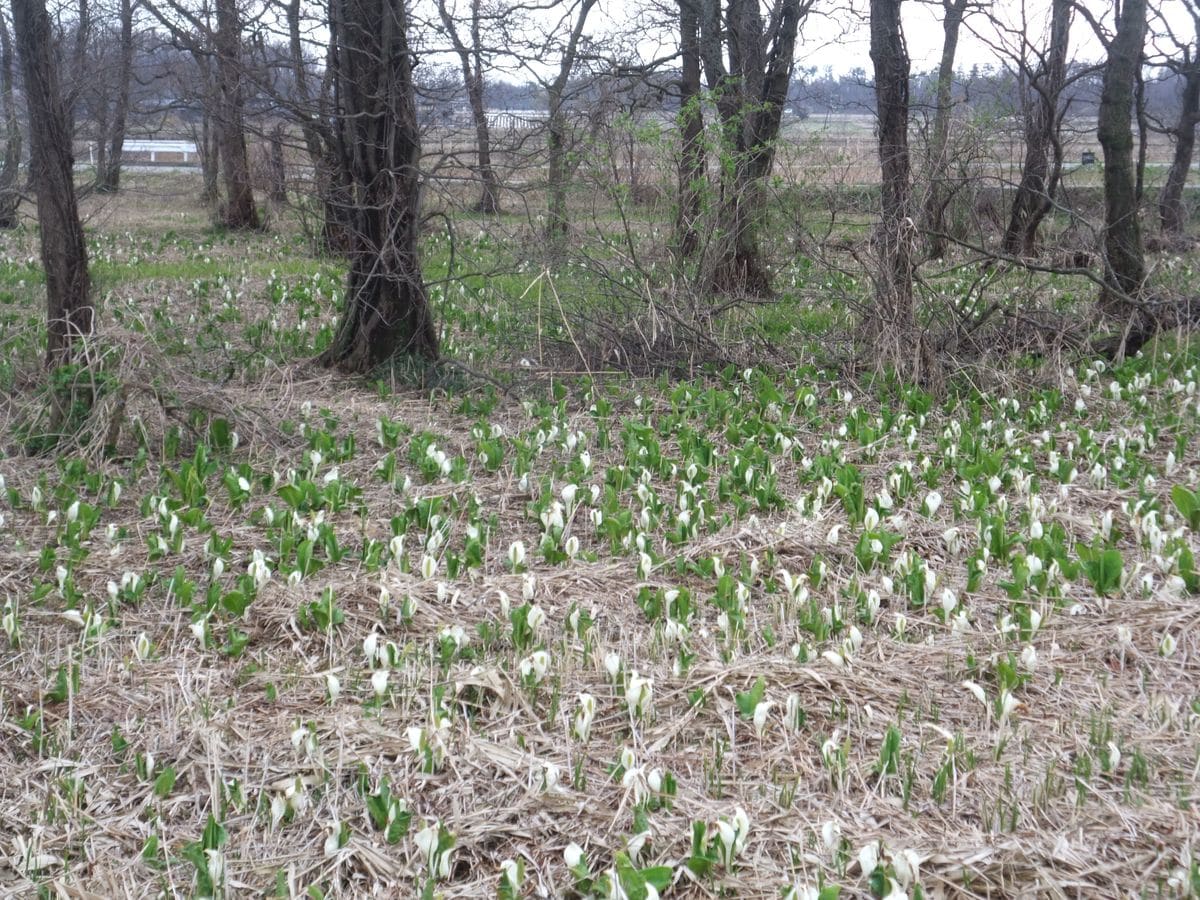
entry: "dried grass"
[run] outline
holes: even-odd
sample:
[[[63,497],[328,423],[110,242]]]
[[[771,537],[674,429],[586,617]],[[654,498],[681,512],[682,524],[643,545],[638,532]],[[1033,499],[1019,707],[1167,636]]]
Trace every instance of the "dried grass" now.
[[[414,896],[425,867],[409,838],[391,847],[372,829],[356,785],[363,770],[372,786],[385,774],[415,817],[441,820],[459,839],[446,897],[495,896],[500,860],[524,858],[529,896],[561,897],[571,891],[561,852],[570,841],[582,845],[598,868],[623,848],[632,826],[633,797],[607,774],[626,744],[643,764],[673,772],[680,788],[670,808],[653,813],[645,860],[679,865],[689,852],[690,825],[747,809],[753,834],[737,869],[705,884],[680,867],[672,897],[772,897],[792,881],[834,880],[852,897],[866,890],[853,853],[870,840],[920,853],[926,896],[1125,897],[1156,889],[1200,835],[1196,810],[1200,615],[1194,599],[1163,594],[1102,600],[1077,583],[1080,615],[1052,614],[1034,641],[1041,663],[1015,718],[1001,730],[961,686],[964,660],[1006,650],[992,627],[1007,600],[991,578],[969,601],[976,628],[958,637],[926,613],[909,611],[909,640],[891,635],[897,606],[886,607],[847,669],[791,659],[794,626],[780,621],[777,596],[755,591],[748,616],[749,644],[726,663],[705,584],[660,570],[651,584],[692,586],[700,610],[691,641],[698,663],[681,678],[636,605],[636,561],[608,556],[537,571],[537,602],[548,612],[554,681],[532,698],[516,677],[517,654],[503,646],[475,662],[455,662],[443,680],[427,653],[445,625],[500,624],[498,591],[519,597],[522,583],[502,566],[503,549],[516,538],[537,545],[525,495],[511,474],[476,471],[467,486],[499,521],[484,572],[449,584],[452,600],[439,602],[433,584],[395,571],[370,576],[348,561],[289,589],[278,572],[239,624],[252,638],[244,658],[198,650],[186,611],[157,588],[86,653],[54,594],[42,606],[26,602],[39,582],[38,553],[56,537],[41,515],[7,507],[0,535],[0,593],[19,602],[24,641],[0,656],[0,894],[105,897],[191,894],[194,873],[178,854],[215,811],[228,829],[226,890],[231,897],[272,892],[279,878],[293,897],[317,883],[332,896]],[[364,489],[365,524],[350,511],[334,519],[341,535],[383,537],[403,501],[372,474],[379,455],[373,424],[381,416],[444,435],[446,451],[472,453],[471,420],[414,391],[382,399],[306,366],[279,369],[252,383],[219,386],[191,377],[145,342],[111,332],[101,339],[123,348],[118,378],[127,391],[124,414],[166,426],[171,405],[147,389],[164,370],[180,409],[198,407],[237,422],[244,439],[238,455],[263,471],[297,466],[302,449],[281,436],[278,422],[299,417],[302,403],[329,408],[356,437],[359,453],[340,472]],[[148,564],[143,537],[158,526],[138,509],[162,468],[154,459],[147,477],[106,514],[73,578],[85,596],[99,600],[124,570],[170,573],[178,565],[206,584],[203,536],[190,533],[183,554]],[[847,541],[830,548],[824,538],[841,513],[831,506],[817,522],[782,513],[736,523],[687,547],[686,556],[766,556],[798,573],[820,553],[831,565],[826,604],[856,569]],[[404,729],[428,723],[432,691],[440,684],[456,699],[444,770],[421,774]],[[736,711],[735,696],[762,676],[775,702],[795,692],[809,715],[803,732],[792,733],[775,716],[763,740]],[[392,672],[390,703],[374,716],[360,705],[371,693],[360,642],[373,626],[402,646],[407,662]],[[603,669],[608,649],[655,682],[654,713],[635,728]],[[1100,511],[1116,508],[1126,493],[1077,485],[1055,516],[1077,540],[1089,538]],[[939,523],[909,515],[906,540],[960,593],[964,560],[947,556]],[[896,778],[872,774],[886,729],[898,722],[915,768],[913,799],[905,810]],[[1116,774],[1075,784],[1075,763],[1094,752],[1090,728],[1107,719],[1126,759]],[[207,515],[219,533],[235,540],[230,572],[242,572],[262,532],[218,500]],[[329,636],[300,630],[295,611],[331,585],[347,621]],[[953,780],[941,805],[928,791],[948,738],[958,734],[979,760]],[[270,828],[269,800],[300,778],[312,808],[278,830]],[[411,592],[422,601],[411,625],[380,624],[376,598],[382,581],[396,598]],[[8,484],[26,497],[40,475],[54,476],[50,460],[11,457],[0,464]],[[150,753],[179,776],[164,800],[134,772],[133,754]],[[851,745],[846,775],[835,782],[820,758],[820,745],[836,728]],[[600,708],[587,745],[569,734],[576,694],[595,694]],[[562,636],[571,605],[596,610],[595,645]],[[81,689],[61,703],[46,696],[58,665],[79,663]],[[839,872],[820,836],[825,822],[837,821],[852,861]],[[512,435],[535,425],[518,402],[507,402],[490,417]],[[19,718],[40,711],[53,750],[37,755]],[[351,825],[351,841],[330,857],[321,849],[333,819]],[[878,489],[898,450],[861,464],[870,490]],[[290,735],[302,722],[314,729],[319,750],[312,757],[293,748]],[[160,836],[167,865],[157,871],[138,856],[152,833]],[[1149,763],[1147,785],[1124,785],[1135,750]],[[108,521],[128,530],[129,539],[112,551],[99,535]],[[131,644],[144,631],[155,644],[154,659],[134,661]],[[17,848],[32,847],[54,861],[31,873]],[[1126,538],[1125,559],[1137,571],[1151,564],[1145,553]],[[623,454],[593,450],[595,472],[623,461]],[[1160,657],[1157,640],[1168,630],[1180,639],[1174,656]],[[342,699],[326,701],[325,673],[341,679]],[[1118,625],[1131,628],[1133,647],[1114,650]],[[554,790],[541,786],[548,762],[563,772]],[[112,749],[114,727],[130,744],[124,757]],[[560,454],[540,458],[537,474],[548,473]],[[227,802],[235,778],[246,804]],[[587,780],[583,790],[570,785],[577,765]],[[587,431],[591,418],[578,410],[572,424]],[[923,440],[947,423],[932,415]],[[770,623],[779,637],[772,647],[761,636]],[[780,481],[795,489],[795,472],[783,469]],[[441,484],[418,489],[427,494],[456,490]]]
[[[379,580],[342,566],[290,590],[276,580],[252,606],[243,628],[253,636],[247,660],[197,652],[184,611],[156,595],[138,608],[121,610],[121,624],[80,660],[82,689],[65,704],[44,699],[50,674],[78,648],[78,630],[55,613],[57,603],[23,607],[25,643],[2,659],[0,829],[66,861],[47,873],[50,890],[70,896],[135,896],[158,889],[187,894],[191,871],[177,860],[157,874],[137,857],[154,829],[173,853],[197,835],[231,778],[242,784],[248,806],[227,813],[230,892],[265,891],[281,869],[292,886],[323,883],[342,896],[409,894],[422,868],[408,841],[387,847],[370,828],[354,784],[361,766],[374,782],[385,773],[416,814],[442,820],[459,837],[455,871],[446,896],[493,895],[500,859],[522,856],[535,894],[560,897],[569,891],[560,851],[574,840],[597,861],[622,848],[631,823],[631,797],[605,774],[627,743],[644,763],[673,771],[681,787],[672,809],[654,814],[648,858],[678,862],[688,854],[689,824],[746,808],[755,827],[746,858],[722,882],[740,896],[768,896],[795,878],[837,877],[819,838],[822,822],[835,820],[854,849],[873,839],[922,853],[927,891],[977,896],[1125,896],[1169,870],[1174,850],[1196,839],[1195,799],[1197,646],[1195,601],[1169,597],[1101,602],[1081,590],[1084,615],[1054,618],[1035,642],[1043,662],[999,760],[990,757],[997,734],[955,675],[967,650],[982,658],[1002,648],[988,624],[1003,601],[994,587],[971,598],[978,630],[960,639],[915,615],[912,629],[925,640],[901,642],[873,631],[847,671],[798,663],[760,641],[725,665],[715,636],[696,630],[697,666],[686,680],[674,676],[635,605],[632,562],[602,558],[538,573],[538,599],[558,631],[572,603],[597,610],[597,648],[612,648],[655,683],[654,716],[634,731],[602,668],[600,649],[583,658],[575,640],[553,641],[558,714],[547,718],[545,693],[534,703],[514,680],[513,655],[503,650],[477,667],[455,663],[445,682],[487,700],[459,706],[444,772],[422,776],[406,744],[404,728],[427,721],[430,691],[440,678],[422,654],[393,674],[394,705],[368,718],[353,699],[370,693],[358,643],[375,621]],[[415,396],[387,404],[352,393],[336,381],[309,378],[300,390],[287,378],[258,388],[265,409],[294,415],[297,395],[346,414],[367,449],[372,417],[382,414],[462,440],[467,425]],[[453,584],[456,602],[440,605],[421,578],[392,573],[384,579],[396,597],[411,591],[423,600],[412,626],[385,630],[403,646],[430,647],[444,625],[498,621],[497,590],[519,596],[520,582],[492,561],[481,579]],[[688,549],[689,556],[774,553],[780,564],[798,572],[822,552],[843,584],[855,561],[823,545],[831,521],[772,519],[732,527]],[[1153,783],[1126,793],[1119,778],[1095,778],[1078,802],[1072,760],[1089,750],[1088,722],[1107,714],[1128,756],[1137,748],[1151,761]],[[6,596],[28,597],[37,581],[36,551],[54,535],[26,511],[11,511],[0,585]],[[732,695],[764,676],[773,699],[797,692],[810,716],[803,734],[788,734],[777,721],[761,742],[736,712]],[[96,546],[75,580],[93,598],[123,569],[148,569],[136,536],[151,528],[129,496],[111,516],[134,536],[114,558]],[[884,731],[905,709],[922,712],[917,721],[903,717],[904,751],[915,753],[918,785],[909,811],[871,771]],[[493,547],[534,537],[511,479],[477,477],[472,487],[501,518]],[[136,749],[175,766],[179,781],[168,799],[160,802],[110,747],[115,725]],[[947,736],[960,733],[981,758],[938,806],[927,791]],[[311,782],[312,814],[273,832],[255,804],[300,776]],[[295,607],[332,584],[348,621],[328,639],[298,630]],[[369,531],[379,531],[396,499],[371,479],[372,453],[365,452],[342,472],[368,490]],[[1059,518],[1078,536],[1117,496],[1080,489]],[[845,781],[834,785],[820,759],[819,740],[837,727],[852,743]],[[575,695],[583,690],[598,696],[602,710],[586,747],[568,737]],[[942,554],[939,529],[913,519],[908,541],[947,575],[962,567]],[[39,759],[15,718],[31,707],[41,710],[58,746]],[[216,521],[219,532],[234,536],[240,563],[256,541],[253,528],[230,514]],[[350,823],[355,836],[330,860],[321,854],[325,826],[332,818]],[[301,721],[315,727],[320,750],[313,760],[293,750],[288,736]],[[43,462],[9,460],[8,483],[26,495]],[[201,539],[192,536],[185,556],[156,567],[202,573]],[[747,628],[752,636],[777,617],[769,598],[757,594]],[[144,630],[159,648],[156,661],[131,663],[130,642]],[[19,893],[33,888],[10,855],[0,883]],[[1116,624],[1132,628],[1136,647],[1122,659],[1113,651]],[[335,706],[325,702],[323,672],[337,672],[346,693]],[[1176,656],[1158,657],[1155,637],[1167,629],[1182,636]],[[556,763],[565,775],[557,790],[541,791],[541,766]],[[67,775],[86,784],[85,800],[74,805],[65,797]],[[691,883],[685,872],[676,894],[707,896],[716,888]],[[577,763],[587,775],[586,791],[568,786]],[[1008,808],[1019,817],[1014,831],[995,827]],[[499,419],[515,430],[524,414],[511,407]],[[687,695],[698,688],[709,701],[692,709]],[[726,746],[715,788],[715,744]],[[841,882],[862,886],[853,865]],[[268,682],[280,690],[276,703],[265,699]]]

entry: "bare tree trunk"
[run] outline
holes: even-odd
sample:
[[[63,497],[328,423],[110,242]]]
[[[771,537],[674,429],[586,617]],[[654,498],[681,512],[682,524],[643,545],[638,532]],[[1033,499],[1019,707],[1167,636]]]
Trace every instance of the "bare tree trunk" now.
[[[562,108],[564,98],[559,94],[551,96],[547,126],[548,130],[547,185],[548,196],[547,233],[552,250],[560,249],[567,236],[569,228],[566,189],[567,173],[566,150],[567,144],[565,114]]]
[[[67,131],[73,138],[75,133],[75,117],[79,100],[87,83],[87,52],[91,29],[90,5],[88,0],[78,0],[76,11],[75,29],[70,61],[70,71],[66,74],[65,81],[60,71],[59,79],[65,114],[65,124]]]
[[[1146,109],[1145,86],[1141,65],[1138,65],[1136,73],[1135,104],[1135,118],[1138,136],[1135,175],[1135,198],[1140,208],[1144,195],[1144,181],[1146,165],[1148,157],[1149,135],[1149,123]]]
[[[272,203],[283,205],[287,203],[287,173],[284,146],[284,129],[282,125],[276,125],[272,130],[269,141],[269,157],[270,185],[269,198]]]
[[[4,150],[3,159],[0,163],[0,229],[15,228],[19,221],[19,207],[21,200],[21,186],[19,181],[22,138],[14,88],[13,53],[12,41],[4,15],[0,12],[0,100],[3,104],[4,128]]]
[[[217,146],[212,119],[208,112],[204,111],[201,115],[200,129],[198,135],[193,125],[193,131],[202,173],[202,202],[211,207],[218,205],[220,200],[219,177],[219,147]]]
[[[715,293],[742,293],[768,297],[771,292],[771,280],[761,254],[757,232],[764,214],[762,182],[771,169],[793,66],[795,42],[800,22],[812,4],[806,0],[784,0],[765,27],[757,0],[728,0],[723,22],[719,0],[702,0],[699,47],[708,85],[717,94],[717,106],[731,158],[722,181],[721,218],[722,238],[708,284]],[[724,66],[722,40],[728,40],[729,69]]]
[[[238,230],[253,230],[261,227],[253,193],[243,120],[244,99],[241,84],[240,67],[242,28],[236,0],[216,0],[217,28],[214,37],[218,97],[217,134],[226,195],[220,222],[227,228]]]
[[[1068,44],[1073,0],[1052,0],[1050,42],[1030,81],[1026,94],[1025,137],[1026,148],[1021,180],[1014,196],[1010,219],[1001,244],[1008,255],[1030,258],[1037,256],[1037,234],[1040,224],[1051,209],[1061,175],[1063,149],[1058,135],[1060,120],[1059,100],[1065,83]]]
[[[1197,43],[1189,58],[1185,58],[1183,75],[1184,83],[1178,120],[1171,132],[1174,142],[1172,161],[1160,198],[1159,211],[1162,233],[1175,238],[1182,237],[1186,229],[1188,216],[1183,199],[1183,192],[1192,161],[1197,127],[1200,123],[1200,45],[1200,15],[1197,19]]]
[[[29,118],[31,150],[31,179],[36,193],[41,245],[41,257],[46,279],[48,319],[47,366],[52,367],[71,361],[74,341],[93,332],[94,311],[90,302],[87,251],[77,207],[73,177],[72,143],[52,45],[51,26],[44,0],[12,0],[14,33],[21,61]]]
[[[568,124],[566,120],[565,92],[575,65],[579,43],[589,14],[599,0],[581,0],[575,22],[559,62],[559,71],[548,88],[548,210],[547,233],[552,253],[560,250],[568,234],[569,226],[567,207],[567,181],[571,170],[567,160],[568,142]]]
[[[115,192],[119,189],[123,148],[130,95],[134,52],[133,39],[133,0],[121,0],[118,73],[112,119],[107,129],[98,135],[98,144],[103,152],[103,160],[98,164],[95,190],[102,192]]]
[[[438,0],[438,10],[454,49],[459,59],[476,135],[477,168],[481,184],[481,195],[474,207],[476,211],[488,214],[498,213],[500,209],[500,186],[491,161],[490,131],[487,119],[484,94],[485,84],[483,72],[481,36],[481,11],[480,0],[471,0],[471,46],[467,46],[458,33],[454,19],[445,0]]]
[[[330,0],[330,26],[336,49],[336,81],[343,162],[355,196],[346,306],[336,336],[319,361],[347,372],[364,373],[401,353],[436,360],[439,345],[418,258],[419,210],[419,137],[404,0]]]
[[[336,64],[332,41],[327,48],[326,74],[319,95],[310,89],[308,67],[304,57],[301,30],[301,0],[289,0],[287,7],[290,51],[294,82],[294,95],[290,104],[292,112],[299,124],[314,175],[315,192],[323,210],[321,227],[320,250],[341,255],[349,251],[349,212],[352,205],[344,168],[340,165],[335,137],[329,126],[332,116],[328,101],[329,86]]]
[[[952,111],[952,92],[954,80],[954,64],[960,29],[969,0],[943,0],[943,43],[937,78],[936,106],[928,160],[929,188],[924,210],[924,227],[929,258],[938,260],[945,255],[948,241],[946,232],[945,213],[953,194],[947,172],[949,165],[948,151],[949,133]]]
[[[1133,154],[1134,144],[1131,119],[1138,69],[1141,63],[1147,23],[1147,0],[1125,0],[1115,35],[1109,44],[1098,118],[1097,134],[1104,156],[1105,221],[1104,230],[1105,267],[1104,275],[1105,287],[1101,292],[1100,307],[1106,314],[1122,316],[1132,312],[1124,298],[1136,298],[1141,294],[1145,277],[1144,253],[1138,215]]]
[[[702,210],[702,198],[705,170],[704,125],[701,104],[701,67],[699,45],[699,19],[698,0],[678,0],[681,44],[680,113],[681,148],[678,172],[679,202],[675,226],[675,242],[680,254],[686,257],[694,254],[700,245],[696,225]]]
[[[882,176],[881,217],[875,236],[876,249],[880,262],[876,276],[875,294],[878,335],[898,342],[899,346],[909,349],[908,338],[915,323],[913,293],[913,255],[916,236],[911,217],[910,159],[908,142],[909,82],[910,64],[902,31],[900,14],[901,0],[870,0],[870,56],[874,67],[879,149]]]

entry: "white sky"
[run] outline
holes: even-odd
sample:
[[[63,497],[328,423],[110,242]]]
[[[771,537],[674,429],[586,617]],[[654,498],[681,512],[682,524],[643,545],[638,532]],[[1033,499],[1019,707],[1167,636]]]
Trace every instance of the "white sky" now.
[[[819,72],[830,66],[837,75],[860,67],[870,74],[868,15],[869,0],[818,0],[814,14],[804,23],[796,54],[796,67],[817,66]],[[1011,30],[1025,21],[1034,44],[1041,45],[1048,28],[1050,0],[980,0],[979,5],[986,10],[969,14],[960,33],[955,67],[960,70],[999,64],[1000,58],[991,43],[1002,42],[1016,50],[1013,36],[1001,37],[997,28],[988,21],[990,16]],[[906,0],[902,9],[906,38],[914,72],[937,68],[943,40],[941,1]],[[600,39],[603,33],[627,33],[630,28],[628,19],[645,0],[601,0],[600,8],[593,12],[588,31]],[[1072,21],[1070,57],[1077,60],[1100,60],[1104,52],[1086,19],[1077,14]],[[1194,40],[1194,29],[1181,0],[1152,0],[1179,35]],[[638,49],[647,58],[672,52],[674,35],[659,41],[647,31]],[[1095,18],[1112,27],[1112,0],[1081,0]],[[674,9],[674,0],[656,0],[666,9]],[[1156,29],[1152,12],[1151,33]]]

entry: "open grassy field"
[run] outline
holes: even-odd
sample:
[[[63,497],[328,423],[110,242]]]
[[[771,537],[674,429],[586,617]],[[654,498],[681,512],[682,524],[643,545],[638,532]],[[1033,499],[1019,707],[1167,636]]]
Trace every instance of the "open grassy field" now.
[[[710,369],[687,380],[544,371],[538,345],[514,355],[510,336],[529,324],[563,344],[584,338],[554,319],[572,287],[540,291],[536,267],[505,276],[450,278],[490,244],[485,224],[461,228],[451,260],[444,234],[427,241],[434,300],[449,351],[506,386],[454,370],[431,390],[390,372],[368,382],[339,378],[308,363],[331,338],[343,281],[338,262],[313,258],[286,219],[270,234],[231,237],[212,232],[183,178],[145,174],[116,197],[86,203],[101,331],[94,343],[96,405],[69,446],[44,435],[40,273],[32,229],[0,236],[0,896],[67,897],[793,897],[1186,897],[1200,892],[1200,391],[1200,347],[1168,336],[1120,366],[1077,360],[1005,390],[958,385],[942,399],[880,377],[852,383],[818,367]],[[833,315],[816,276],[791,324]]]

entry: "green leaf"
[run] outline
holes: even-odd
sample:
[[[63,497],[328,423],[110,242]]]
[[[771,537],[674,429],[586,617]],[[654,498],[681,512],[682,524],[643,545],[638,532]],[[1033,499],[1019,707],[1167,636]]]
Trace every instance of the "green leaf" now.
[[[297,486],[290,484],[285,484],[278,489],[278,493],[285,502],[294,509],[298,510],[301,508],[304,498],[304,492]]]
[[[756,708],[762,700],[766,689],[766,683],[763,677],[759,675],[750,691],[737,693],[735,698],[738,709],[742,716],[747,719],[752,719]]]
[[[1171,495],[1173,503],[1192,531],[1200,531],[1200,497],[1194,492],[1182,485],[1176,485],[1172,488]]]
[[[233,590],[223,595],[221,599],[222,606],[232,615],[236,617],[241,617],[250,604],[250,598],[243,592],[239,590]]]
[[[168,766],[156,777],[153,787],[154,795],[161,799],[165,799],[171,792],[176,782],[176,772],[172,766]]]
[[[203,845],[203,849],[219,849],[224,846],[227,840],[227,834],[226,830],[210,813],[202,837]]]
[[[162,863],[159,857],[159,840],[157,834],[152,834],[147,838],[140,855],[142,861],[155,868],[161,867]]]
[[[1095,589],[1102,596],[1109,596],[1119,589],[1124,570],[1124,562],[1122,554],[1116,548],[1099,551],[1086,547],[1081,547],[1080,553],[1085,573]]]
[[[634,867],[626,853],[618,852],[615,857],[615,866],[621,887],[628,900],[647,900],[649,893],[646,887],[646,880],[638,869]]]
[[[670,885],[673,879],[674,871],[672,867],[668,866],[655,866],[641,869],[640,874],[648,884],[652,886],[661,893],[665,891]]]

